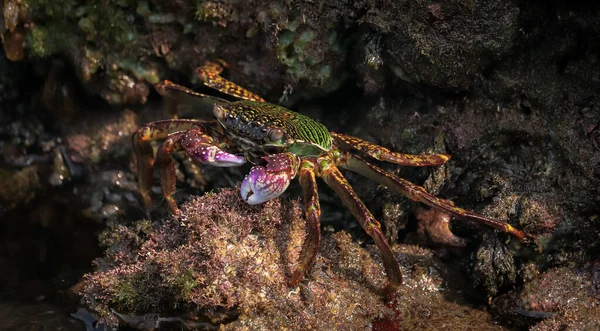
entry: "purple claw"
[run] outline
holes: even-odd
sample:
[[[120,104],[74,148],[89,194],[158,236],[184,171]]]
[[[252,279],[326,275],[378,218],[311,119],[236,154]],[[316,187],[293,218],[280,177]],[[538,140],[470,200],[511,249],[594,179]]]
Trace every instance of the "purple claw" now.
[[[213,143],[213,139],[209,136],[197,130],[189,130],[180,141],[181,146],[194,161],[200,163],[220,167],[229,167],[238,166],[244,164],[246,161],[243,156],[234,155],[223,151]]]
[[[259,204],[275,198],[282,194],[287,188],[291,180],[290,175],[286,172],[267,172],[266,168],[261,166],[255,166],[242,182],[240,192],[242,197],[248,204],[253,205]]]
[[[195,161],[204,164],[220,167],[229,167],[238,166],[244,164],[246,161],[243,156],[234,155],[234,154],[227,153],[221,150],[216,146],[212,145],[204,145],[198,147],[189,154]]]
[[[267,162],[267,166],[254,166],[246,177],[242,183],[240,192],[242,197],[247,203],[252,205],[259,204],[277,197],[283,193],[287,188],[290,182],[296,175],[301,160],[296,155],[289,153],[282,153],[263,157]]]

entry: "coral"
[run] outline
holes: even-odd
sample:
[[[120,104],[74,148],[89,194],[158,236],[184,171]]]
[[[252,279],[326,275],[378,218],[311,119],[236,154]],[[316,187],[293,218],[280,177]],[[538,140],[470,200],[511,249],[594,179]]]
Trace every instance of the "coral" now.
[[[170,317],[186,324],[185,311],[192,307],[207,323],[227,329],[327,329],[360,329],[374,325],[379,327],[400,325],[409,329],[448,323],[455,325],[475,325],[493,329],[489,315],[480,310],[465,307],[456,299],[446,300],[455,290],[445,287],[442,276],[454,278],[458,275],[442,266],[429,251],[413,246],[395,246],[394,251],[401,264],[404,275],[404,286],[390,298],[391,305],[387,306],[380,292],[387,282],[377,249],[371,244],[366,250],[344,232],[325,232],[315,266],[298,288],[288,288],[285,277],[297,259],[304,236],[304,221],[297,201],[284,202],[277,199],[258,206],[249,206],[240,198],[238,189],[226,189],[218,193],[209,193],[182,205],[181,215],[156,223],[142,221],[129,226],[114,223],[100,238],[107,251],[104,257],[96,261],[98,271],[87,275],[83,298],[101,319],[112,324],[126,324],[143,321],[154,328]]]
[[[600,328],[600,322],[597,317],[600,312],[600,301],[594,297],[590,283],[591,273],[588,267],[576,271],[565,268],[551,269],[527,284],[522,289],[515,290],[496,299],[493,304],[495,313],[499,314],[516,326],[521,326],[538,322],[542,317],[547,319],[536,324],[530,329],[535,330],[557,330],[567,328],[587,330],[591,330]]]
[[[374,318],[391,314],[377,294],[343,277],[344,272],[323,269],[323,259],[314,268],[321,278],[306,285],[306,290],[299,291],[287,288],[285,281],[285,270],[297,257],[304,230],[303,222],[297,202],[284,203],[276,200],[257,207],[251,207],[242,201],[237,190],[229,189],[217,194],[209,194],[191,201],[183,206],[181,216],[150,227],[148,223],[139,223],[134,229],[117,224],[103,236],[102,242],[109,247],[106,257],[97,262],[100,269],[87,277],[87,285],[83,296],[95,311],[109,321],[116,322],[115,316],[109,312],[111,307],[122,313],[148,313],[174,314],[178,307],[194,304],[210,319],[217,323],[220,309],[232,309],[239,316],[230,326],[251,328],[314,327],[337,326],[348,329],[367,326]],[[377,281],[379,287],[385,281],[381,269],[376,267]]]

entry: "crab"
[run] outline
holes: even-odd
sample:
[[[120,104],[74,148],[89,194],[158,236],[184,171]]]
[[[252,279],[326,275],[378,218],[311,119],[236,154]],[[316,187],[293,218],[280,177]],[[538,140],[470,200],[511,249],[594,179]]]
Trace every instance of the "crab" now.
[[[339,168],[355,172],[398,192],[406,197],[457,218],[481,223],[507,233],[523,241],[528,241],[529,235],[504,222],[477,214],[455,206],[452,202],[433,196],[421,187],[367,162],[368,158],[400,165],[419,167],[444,165],[451,157],[445,154],[431,154],[415,155],[398,153],[352,136],[331,132],[322,124],[311,118],[278,105],[269,103],[259,96],[220,76],[227,64],[221,61],[207,62],[195,71],[206,86],[234,99],[233,101],[196,92],[167,80],[158,83],[155,88],[162,96],[175,99],[188,98],[195,100],[207,98],[214,102],[213,109],[214,120],[174,119],[150,122],[133,134],[133,145],[137,160],[139,189],[146,209],[152,209],[151,190],[154,168],[158,168],[164,198],[171,212],[178,215],[179,210],[174,198],[176,181],[174,164],[171,154],[182,151],[196,163],[219,167],[238,167],[250,162],[254,165],[241,183],[240,192],[242,199],[252,205],[261,204],[282,194],[294,178],[298,177],[303,193],[307,234],[300,253],[298,265],[288,278],[288,285],[296,286],[315,260],[320,240],[320,208],[317,184],[317,176],[333,189],[374,242],[381,253],[383,263],[391,289],[402,283],[402,276],[397,262],[378,222],[342,174]],[[153,141],[161,141],[154,154]]]

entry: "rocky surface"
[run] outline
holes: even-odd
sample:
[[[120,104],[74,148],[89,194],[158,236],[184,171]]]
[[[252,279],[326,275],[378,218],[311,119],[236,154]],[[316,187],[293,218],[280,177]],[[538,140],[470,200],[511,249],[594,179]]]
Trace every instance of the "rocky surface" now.
[[[338,325],[352,328],[358,326],[421,328],[451,323],[494,328],[595,328],[592,314],[598,310],[598,259],[600,252],[600,145],[598,6],[576,2],[470,1],[272,1],[171,1],[5,0],[0,17],[0,31],[4,51],[0,55],[0,178],[4,184],[0,186],[0,263],[7,288],[0,293],[9,302],[25,300],[22,311],[43,311],[53,304],[76,303],[70,289],[89,269],[91,259],[101,254],[94,238],[104,228],[105,239],[138,227],[139,245],[149,245],[147,235],[168,226],[179,226],[159,204],[151,223],[143,222],[129,137],[144,122],[175,116],[204,116],[186,104],[160,103],[152,85],[164,78],[201,89],[193,69],[208,60],[222,59],[231,64],[226,76],[275,103],[280,103],[323,122],[330,130],[348,133],[405,153],[445,152],[453,157],[444,167],[425,169],[384,167],[463,207],[495,217],[538,236],[537,246],[523,245],[480,225],[454,220],[445,220],[436,235],[423,230],[422,223],[439,217],[374,183],[346,175],[382,224],[407,277],[400,306],[385,301],[376,290],[382,278],[378,257],[365,234],[331,191],[322,188],[323,224],[326,231],[315,271],[289,298],[276,284],[286,264],[272,256],[261,266],[275,275],[272,301],[263,306],[254,298],[268,286],[243,279],[231,279],[247,290],[246,297],[225,288],[211,293],[230,300],[226,310],[216,310],[214,301],[194,316],[211,316],[205,327],[225,321],[229,328],[294,324],[293,314],[301,315],[306,326],[320,326],[337,305],[322,309],[322,316],[306,310],[329,302],[348,303]],[[110,321],[134,319],[160,310],[160,315],[190,321],[184,310],[192,300],[167,290],[155,306],[114,300],[105,284],[89,283],[86,299],[103,292],[94,306]],[[203,191],[235,186],[247,169],[219,169],[198,167],[178,156],[178,199],[191,212]],[[230,234],[253,239],[253,250],[268,244],[281,248],[285,241],[273,241],[288,226],[303,227],[295,217],[277,219],[269,231],[252,222],[250,234]],[[368,307],[357,306],[348,312],[354,297],[347,291],[350,284],[373,304]],[[120,270],[109,248],[97,270]],[[292,187],[275,208],[296,211],[287,201],[298,196],[298,187]],[[268,316],[284,306],[286,319],[277,322]],[[72,320],[63,317],[44,320],[73,328]],[[139,253],[140,247],[130,247],[127,254]],[[254,239],[251,231],[268,231]],[[325,297],[324,289],[339,296]],[[92,326],[88,315],[79,318]],[[109,304],[119,310],[107,313]],[[118,240],[104,243],[114,248]]]

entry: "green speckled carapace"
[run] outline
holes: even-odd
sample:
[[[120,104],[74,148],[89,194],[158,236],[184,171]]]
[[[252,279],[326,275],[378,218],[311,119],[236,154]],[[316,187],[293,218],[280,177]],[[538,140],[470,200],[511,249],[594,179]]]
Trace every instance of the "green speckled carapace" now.
[[[332,146],[332,138],[326,127],[320,123],[306,116],[277,105],[260,102],[242,100],[240,101],[216,105],[214,111],[216,117],[226,130],[238,137],[243,137],[246,141],[250,141],[256,146],[280,147],[301,157],[318,156],[328,152]]]

